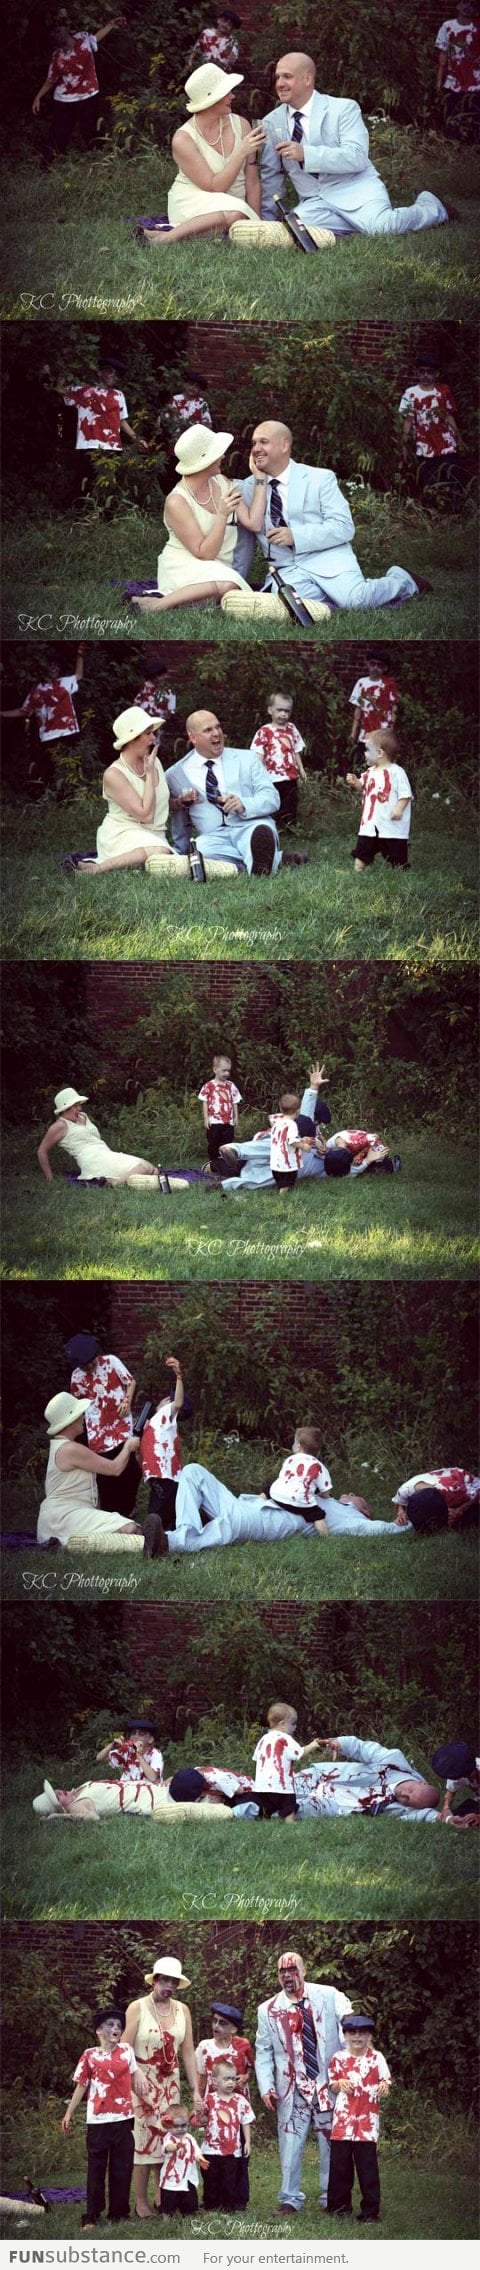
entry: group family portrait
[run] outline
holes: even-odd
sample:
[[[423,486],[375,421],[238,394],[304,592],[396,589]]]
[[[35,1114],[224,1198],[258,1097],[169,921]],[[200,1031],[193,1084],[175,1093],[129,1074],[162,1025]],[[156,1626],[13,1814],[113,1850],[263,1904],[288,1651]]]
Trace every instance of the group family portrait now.
[[[48,1920],[33,1950],[26,1923],[8,1925],[9,1979],[4,2011],[6,2111],[2,2229],[12,2242],[80,2241],[83,2230],[105,2246],[125,2238],[156,2247],[190,2237],[233,2244],[256,2237],[340,2246],[363,2237],[402,2240],[473,2237],[475,2020],[472,1996],[464,1997],[463,1964],[473,1985],[477,1947],[473,1926],[419,1921],[414,1936],[400,1923],[265,1922],[138,1922],[134,1909],[129,1921],[100,1923],[94,1936]],[[454,2077],[446,2072],[452,2034],[456,2045]]]

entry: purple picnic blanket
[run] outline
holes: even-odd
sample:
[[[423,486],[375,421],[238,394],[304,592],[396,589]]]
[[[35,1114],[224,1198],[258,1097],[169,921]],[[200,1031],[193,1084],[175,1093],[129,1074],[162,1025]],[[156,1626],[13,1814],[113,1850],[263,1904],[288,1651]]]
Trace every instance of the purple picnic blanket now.
[[[86,2199],[86,2188],[80,2187],[49,2187],[41,2184],[38,2188],[47,2203],[53,2205],[65,2203],[83,2203]],[[6,2194],[9,2198],[17,2200],[21,2203],[33,2203],[32,2191],[18,2191]]]
[[[43,1552],[48,1551],[48,1543],[38,1545],[35,1532],[19,1531],[15,1532],[3,1532],[0,1540],[2,1549],[24,1552],[34,1548]]]
[[[137,216],[123,216],[137,228],[144,228],[151,229],[156,228],[161,229],[166,233],[170,233],[172,225],[169,223],[167,215],[163,214],[161,215]]]

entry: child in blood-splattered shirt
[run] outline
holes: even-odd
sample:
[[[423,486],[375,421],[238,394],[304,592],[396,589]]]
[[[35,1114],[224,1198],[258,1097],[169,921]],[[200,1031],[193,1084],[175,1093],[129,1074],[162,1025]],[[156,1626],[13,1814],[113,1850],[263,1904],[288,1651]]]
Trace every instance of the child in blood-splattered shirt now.
[[[479,11],[474,0],[459,0],[453,17],[444,21],[439,28],[435,43],[438,56],[436,87],[436,95],[443,99],[444,121],[447,128],[459,125],[463,138],[467,128],[471,125],[475,134],[478,120],[480,99],[480,32]]]
[[[156,1745],[156,1730],[152,1722],[137,1717],[127,1721],[122,1735],[116,1734],[97,1754],[97,1763],[107,1761],[119,1771],[121,1784],[134,1783],[140,1786],[146,1782],[151,1786],[156,1786],[163,1781],[164,1763],[163,1754]]]
[[[221,5],[211,10],[215,20],[213,25],[205,27],[198,35],[188,61],[188,67],[191,71],[199,61],[215,63],[226,72],[235,71],[239,58],[239,43],[234,34],[240,27],[241,20],[236,13]]]
[[[162,726],[168,717],[174,717],[176,710],[176,694],[168,684],[162,687],[159,681],[167,676],[166,665],[159,663],[151,663],[149,677],[136,692],[134,696],[134,705],[145,709],[149,716],[158,720]]]
[[[242,1099],[240,1092],[231,1078],[231,1059],[223,1054],[213,1056],[213,1073],[199,1092],[198,1100],[202,1103],[210,1168],[215,1171],[220,1145],[233,1141],[238,1123],[238,1106]]]
[[[346,774],[346,783],[362,796],[362,802],[358,837],[352,852],[356,873],[363,873],[373,862],[378,852],[392,866],[408,867],[408,842],[411,821],[412,787],[404,769],[398,762],[398,742],[393,731],[383,730],[365,735],[367,767],[360,777],[353,773]]]
[[[237,2006],[220,2001],[213,2001],[211,2005],[212,2023],[212,2033],[210,2037],[202,2037],[196,2048],[197,2069],[201,2080],[209,2086],[213,2068],[218,2066],[218,2060],[226,2060],[235,2067],[238,2088],[249,2097],[249,2077],[254,2068],[254,2054],[250,2042],[239,2030],[242,2026],[242,2012]]]
[[[87,2211],[81,2222],[85,2230],[96,2228],[105,2204],[105,2181],[108,2168],[108,2213],[111,2223],[128,2219],[130,2188],[134,2154],[132,2084],[134,2078],[136,2093],[143,2098],[147,2086],[137,2066],[132,2048],[122,2040],[124,2020],[120,2012],[109,2006],[96,2014],[94,2025],[97,2046],[88,2047],[81,2056],[74,2073],[75,2087],[62,2121],[63,2133],[68,2135],[74,2112],[87,2091]]]
[[[347,2014],[342,2019],[342,2029],[346,2039],[346,2048],[336,2053],[328,2065],[328,2088],[321,2084],[318,2088],[319,2099],[327,2101],[329,2090],[335,2098],[331,2140],[330,2168],[327,2201],[327,2212],[344,2216],[351,2213],[354,2173],[356,2169],[360,2187],[361,2208],[358,2220],[364,2222],[377,2221],[380,2210],[380,2188],[376,2145],[379,2132],[379,2103],[388,2094],[391,2083],[390,2071],[383,2054],[373,2047],[374,2024],[368,2016]]]
[[[449,487],[463,480],[459,454],[464,445],[457,424],[455,398],[449,386],[441,380],[438,364],[425,361],[417,364],[414,380],[405,389],[398,407],[402,420],[404,460],[408,461],[413,447],[417,479],[421,491],[442,485],[448,480]]]
[[[272,1502],[293,1513],[298,1512],[304,1521],[315,1523],[318,1516],[318,1504],[333,1488],[331,1476],[321,1457],[321,1437],[317,1428],[301,1427],[296,1429],[291,1452],[284,1461],[279,1474],[269,1487],[268,1494]]]
[[[160,2203],[161,2212],[165,2215],[193,2216],[198,2212],[198,2170],[200,2165],[204,2171],[208,2164],[198,2144],[188,2129],[188,2116],[186,2108],[180,2105],[171,2112],[167,2129],[162,2138],[164,2156],[159,2173]]]
[[[62,15],[57,28],[58,43],[50,61],[46,78],[33,101],[32,108],[34,116],[38,116],[44,96],[54,91],[54,109],[53,114],[56,146],[59,151],[65,150],[75,128],[80,129],[82,141],[91,141],[97,125],[99,85],[94,58],[99,46],[117,26],[121,26],[125,20],[121,14],[112,18],[94,34],[84,30],[70,30],[66,17]]]
[[[268,1731],[261,1737],[254,1752],[255,1772],[255,1796],[259,1798],[262,1818],[270,1819],[273,1815],[285,1819],[295,1814],[297,1810],[294,1781],[294,1771],[298,1761],[310,1755],[319,1745],[319,1738],[314,1738],[309,1744],[302,1746],[294,1739],[294,1732],[297,1722],[297,1712],[290,1704],[276,1701],[267,1712]]]
[[[436,1493],[446,1510],[447,1524],[451,1528],[462,1522],[468,1514],[478,1508],[480,1501],[480,1477],[464,1469],[453,1467],[426,1471],[409,1479],[397,1489],[393,1501],[401,1514],[405,1516],[405,1525],[409,1522],[416,1526],[415,1517],[416,1509],[411,1500],[422,1496],[425,1491]]]
[[[172,1357],[165,1359],[166,1367],[175,1374],[175,1389],[173,1395],[162,1398],[143,1429],[139,1453],[143,1479],[151,1483],[147,1518],[151,1515],[160,1515],[164,1528],[174,1528],[177,1481],[182,1465],[182,1454],[178,1428],[178,1419],[185,1400],[183,1377],[179,1360]]]
[[[394,729],[400,698],[399,689],[396,682],[379,663],[375,653],[371,652],[366,655],[366,668],[356,681],[349,699],[354,711],[350,739],[352,747],[359,745],[359,754],[367,735],[385,729]]]
[[[245,2162],[250,2158],[250,2142],[249,2129],[255,2118],[248,2098],[239,2091],[235,2065],[227,2059],[216,2064],[214,2078],[208,2086],[204,2101],[205,2131],[202,2150],[208,2162],[204,2177],[204,2205],[209,2211],[239,2212],[247,2202],[245,2195]]]
[[[298,802],[298,781],[307,779],[301,757],[306,743],[292,719],[293,698],[278,692],[273,694],[267,704],[270,722],[260,727],[253,737],[251,748],[256,751],[270,777],[274,780],[280,799],[279,826],[292,827],[296,825]]]
[[[278,1111],[270,1118],[270,1167],[275,1185],[278,1190],[292,1190],[296,1182],[299,1167],[301,1162],[302,1142],[299,1137],[296,1116],[300,1108],[300,1100],[297,1094],[287,1093],[280,1097]]]

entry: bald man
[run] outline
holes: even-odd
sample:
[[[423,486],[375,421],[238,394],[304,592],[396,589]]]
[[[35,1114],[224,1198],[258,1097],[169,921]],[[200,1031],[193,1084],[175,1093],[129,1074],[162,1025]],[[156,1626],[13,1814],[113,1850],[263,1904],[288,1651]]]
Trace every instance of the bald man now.
[[[450,216],[438,197],[427,191],[421,191],[412,205],[392,208],[386,187],[369,159],[369,137],[358,103],[321,93],[315,89],[315,64],[310,56],[296,51],[281,58],[276,69],[276,89],[279,106],[262,120],[267,137],[260,159],[262,183],[262,217],[267,220],[278,218],[273,199],[284,192],[285,176],[292,181],[299,200],[294,209],[299,219],[311,225],[326,227],[337,236],[354,234],[392,236],[444,223]]]
[[[254,491],[256,470],[265,478],[265,508],[263,525],[257,537],[266,560],[278,571],[281,581],[290,585],[298,599],[327,600],[332,608],[364,608],[397,604],[419,597],[422,590],[431,587],[396,564],[381,576],[364,578],[350,541],[355,532],[351,511],[332,470],[301,465],[292,458],[292,435],[285,424],[269,419],[254,430],[250,462],[255,469],[240,486],[244,501],[249,507]],[[272,578],[267,574],[265,586],[268,590]]]
[[[261,875],[275,874],[282,861],[274,815],[280,807],[278,790],[254,751],[227,747],[221,725],[215,714],[207,710],[197,710],[187,718],[188,753],[165,772],[171,803],[173,840],[175,849],[187,849],[193,832],[206,869],[207,878],[238,873]]]

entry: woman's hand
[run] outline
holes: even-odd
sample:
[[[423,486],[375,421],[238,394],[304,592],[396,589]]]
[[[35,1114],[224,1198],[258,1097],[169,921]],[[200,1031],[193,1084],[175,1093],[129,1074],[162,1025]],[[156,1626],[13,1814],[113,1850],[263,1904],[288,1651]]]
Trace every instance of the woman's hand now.
[[[242,496],[241,491],[237,483],[231,482],[221,501],[220,511],[225,512],[225,517],[229,517],[230,513],[236,511],[242,502]]]
[[[266,132],[261,124],[258,126],[250,128],[247,133],[243,138],[241,146],[241,153],[243,157],[252,160],[259,154],[266,140]]]

